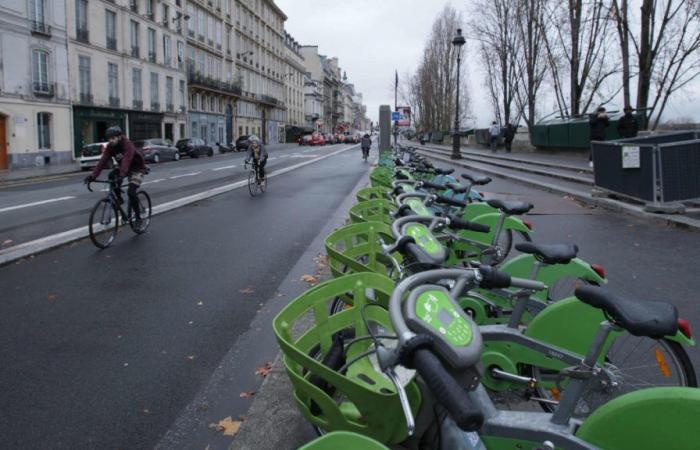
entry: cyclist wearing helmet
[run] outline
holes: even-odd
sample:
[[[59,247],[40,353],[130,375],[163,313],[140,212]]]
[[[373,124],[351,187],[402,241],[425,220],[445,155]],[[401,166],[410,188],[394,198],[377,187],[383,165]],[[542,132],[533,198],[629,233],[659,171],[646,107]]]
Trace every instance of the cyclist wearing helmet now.
[[[361,140],[361,146],[363,155],[363,159],[367,159],[371,145],[372,145],[372,141],[369,135],[370,134],[365,133]]]
[[[136,218],[136,223],[140,223],[140,210],[136,193],[141,183],[146,170],[145,160],[141,153],[137,151],[132,143],[124,134],[122,130],[119,126],[112,126],[106,130],[105,135],[109,142],[99,161],[91,174],[86,177],[85,182],[86,184],[96,179],[107,165],[111,158],[115,158],[119,165],[117,185],[121,186],[123,178],[128,177],[128,187],[127,192],[130,206],[134,211]]]
[[[265,179],[265,170],[264,170],[268,156],[268,154],[264,147],[259,141],[258,139],[252,139],[248,147],[248,151],[245,162],[248,163],[252,161],[253,165],[257,170],[258,181],[261,181]]]

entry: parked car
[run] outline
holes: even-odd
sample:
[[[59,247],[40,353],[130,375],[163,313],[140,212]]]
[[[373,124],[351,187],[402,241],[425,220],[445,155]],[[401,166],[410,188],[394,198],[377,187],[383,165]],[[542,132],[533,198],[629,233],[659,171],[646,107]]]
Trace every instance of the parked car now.
[[[299,144],[300,146],[307,145],[312,145],[311,143],[312,139],[312,135],[310,134],[306,135],[303,135],[299,140]]]
[[[262,141],[255,135],[243,135],[245,136],[241,136],[236,140],[235,145],[236,152],[237,151],[247,151],[248,149],[249,144],[251,140],[257,140],[260,142]]]
[[[132,141],[137,150],[141,151],[146,161],[149,162],[158,163],[165,160],[169,160],[178,161],[180,158],[180,154],[177,147],[174,146],[165,140],[157,138],[141,140]]]
[[[312,137],[310,145],[318,146],[325,145],[326,143],[325,139],[321,133],[314,133],[313,135],[312,133]]]
[[[231,142],[230,144],[226,144],[216,143],[217,146],[220,153],[233,152],[237,151],[236,150],[235,142]]]
[[[202,155],[206,155],[210,157],[214,155],[213,148],[205,143],[202,139],[196,138],[185,138],[187,139],[182,139],[177,142],[176,146],[181,156],[189,156],[192,158],[197,158]]]
[[[335,144],[337,143],[335,138],[332,134],[328,133],[327,133],[323,135],[327,144]]]
[[[341,143],[345,143],[345,135],[341,134],[343,133],[340,133],[336,134],[336,142]]]
[[[81,151],[81,155],[79,159],[79,163],[81,170],[85,171],[95,167],[100,159],[102,154],[106,148],[108,142],[100,142],[84,145]]]

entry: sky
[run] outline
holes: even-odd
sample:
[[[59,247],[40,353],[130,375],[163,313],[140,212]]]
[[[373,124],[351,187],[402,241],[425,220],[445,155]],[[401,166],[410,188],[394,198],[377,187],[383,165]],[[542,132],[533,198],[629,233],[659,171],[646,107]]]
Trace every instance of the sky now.
[[[340,67],[347,72],[348,79],[363,95],[369,118],[377,122],[379,105],[394,103],[393,93],[394,71],[402,78],[406,73],[415,71],[434,20],[446,4],[451,4],[466,16],[467,0],[458,1],[440,0],[275,0],[288,17],[284,27],[301,45],[318,45],[320,54],[339,57]],[[487,98],[478,94],[483,91],[483,74],[477,63],[473,62],[467,66],[472,113],[475,117],[473,125],[483,126],[490,123],[493,114]],[[680,116],[693,118],[696,122],[700,122],[700,82],[696,82],[673,100],[663,116],[668,119]],[[463,61],[475,60],[476,50],[470,41],[464,47]]]

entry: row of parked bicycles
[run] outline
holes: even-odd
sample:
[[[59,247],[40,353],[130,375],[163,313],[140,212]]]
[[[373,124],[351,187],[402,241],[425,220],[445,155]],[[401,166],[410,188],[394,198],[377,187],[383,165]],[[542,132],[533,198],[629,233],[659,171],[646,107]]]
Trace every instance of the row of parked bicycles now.
[[[351,223],[334,231],[324,241],[333,278],[311,288],[288,304],[274,320],[273,326],[299,411],[323,436],[303,448],[382,449],[386,446],[414,449],[698,449],[700,444],[700,391],[686,348],[695,345],[689,326],[672,304],[622,297],[601,286],[607,283],[604,268],[580,259],[575,244],[545,244],[534,241],[533,226],[522,217],[534,206],[526,202],[496,199],[479,191],[491,181],[485,176],[439,169],[411,148],[403,147],[382,154],[378,166],[371,171],[371,186],[357,192],[357,202],[349,211]]]

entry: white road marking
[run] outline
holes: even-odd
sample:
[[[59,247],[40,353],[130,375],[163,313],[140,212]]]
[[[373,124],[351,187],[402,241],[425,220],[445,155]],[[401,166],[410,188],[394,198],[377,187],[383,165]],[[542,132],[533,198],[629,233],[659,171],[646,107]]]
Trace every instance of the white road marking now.
[[[142,183],[142,185],[148,184],[157,183],[164,181],[165,181],[164,177],[163,179],[159,179],[147,181]]]
[[[24,208],[36,206],[44,204],[52,203],[60,201],[63,201],[76,198],[75,196],[65,196],[67,197],[62,197],[35,202],[19,205],[9,207],[1,208],[0,213]]]
[[[195,172],[191,173],[183,174],[169,177],[169,179],[175,179],[190,176],[194,176],[202,173],[200,170],[199,172]]]
[[[320,156],[317,154],[304,154],[306,155],[298,154],[294,154],[289,156],[291,158],[312,158]]]
[[[277,159],[277,157],[269,157],[268,159],[269,161]]]
[[[217,171],[234,168],[238,166],[236,165],[231,165],[227,166],[224,166],[212,169],[213,171]]]

